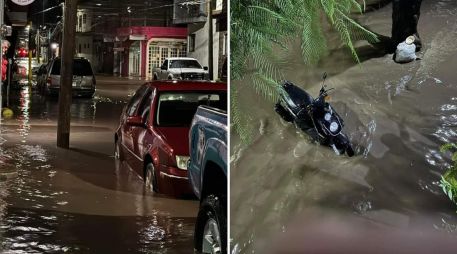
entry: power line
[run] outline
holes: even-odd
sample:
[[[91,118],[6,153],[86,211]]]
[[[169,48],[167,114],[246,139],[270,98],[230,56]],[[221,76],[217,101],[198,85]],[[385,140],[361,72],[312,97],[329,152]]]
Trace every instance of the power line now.
[[[32,16],[35,15],[47,12],[56,8],[61,7],[60,3],[59,5],[52,7],[46,9],[36,13],[31,14]]]
[[[172,7],[176,5],[182,7],[187,7],[195,5],[199,5],[207,3],[207,2],[211,0],[206,0],[198,1],[191,0],[189,1],[182,2],[180,3],[176,3],[158,6],[146,8],[142,8],[141,10],[151,10],[169,7]],[[93,7],[85,6],[83,5],[81,9],[100,10],[107,10],[122,9],[122,7],[117,8],[115,7]],[[61,3],[59,5],[51,7],[35,13],[31,14],[32,16],[38,14],[45,13],[54,9],[61,7]]]

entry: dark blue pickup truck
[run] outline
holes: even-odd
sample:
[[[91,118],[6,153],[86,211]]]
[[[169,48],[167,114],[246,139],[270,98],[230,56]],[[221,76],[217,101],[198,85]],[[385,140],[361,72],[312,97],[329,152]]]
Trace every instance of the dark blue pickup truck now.
[[[189,133],[190,155],[190,159],[188,165],[188,172],[190,181],[195,194],[200,200],[200,207],[195,228],[194,241],[194,245],[196,250],[203,253],[227,253],[227,162],[228,158],[227,147],[227,113],[218,109],[206,106],[200,106],[197,111],[193,119]]]

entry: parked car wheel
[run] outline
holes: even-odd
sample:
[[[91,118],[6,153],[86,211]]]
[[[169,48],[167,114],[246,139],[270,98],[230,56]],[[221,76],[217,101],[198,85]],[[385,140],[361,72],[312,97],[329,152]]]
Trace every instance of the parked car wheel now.
[[[120,169],[123,163],[124,158],[120,145],[120,141],[118,138],[115,142],[114,151],[115,167],[116,171]]]
[[[158,192],[157,183],[157,179],[155,175],[155,169],[153,163],[151,163],[151,162],[147,164],[146,169],[145,185],[149,190],[157,193]]]
[[[224,214],[224,210],[221,198],[214,195],[208,195],[202,202],[197,220],[197,224],[195,228],[195,246],[197,250],[202,253],[219,254],[226,254],[226,231],[226,215]]]
[[[115,145],[114,152],[114,156],[115,160],[122,161],[124,160],[123,155],[120,148],[120,141],[118,140],[116,140]]]
[[[157,75],[154,75],[153,80],[158,80],[158,79]]]

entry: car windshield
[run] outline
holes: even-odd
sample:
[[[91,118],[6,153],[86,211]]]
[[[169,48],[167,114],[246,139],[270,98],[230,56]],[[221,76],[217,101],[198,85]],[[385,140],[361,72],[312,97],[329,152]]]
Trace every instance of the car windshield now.
[[[195,60],[170,60],[170,68],[196,68],[200,69],[202,68],[200,64]]]
[[[92,69],[90,64],[87,60],[81,59],[75,59],[73,62],[73,75],[78,76],[92,76],[93,74]],[[56,60],[53,65],[51,73],[53,75],[60,75],[61,64],[61,60]]]
[[[199,105],[208,105],[226,111],[227,107],[227,95],[225,91],[216,92],[212,91],[210,92],[165,92],[160,94],[156,114],[155,124],[160,127],[189,127],[196,111]]]

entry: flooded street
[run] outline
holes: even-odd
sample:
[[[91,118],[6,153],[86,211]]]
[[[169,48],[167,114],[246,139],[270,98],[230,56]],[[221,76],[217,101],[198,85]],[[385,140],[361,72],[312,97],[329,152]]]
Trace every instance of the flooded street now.
[[[72,121],[69,150],[56,148],[56,125],[58,106],[58,99],[46,98],[25,87],[12,92],[11,107],[15,113],[13,118],[2,121],[0,137],[0,166],[2,170],[17,172],[17,176],[0,182],[0,253],[193,253],[193,234],[195,219],[198,212],[198,201],[175,199],[147,191],[143,186],[143,180],[124,164],[116,165],[113,155],[115,130],[118,126],[120,113],[126,102],[143,81],[99,76],[97,80],[97,90],[93,99],[74,98],[71,109]]]
[[[385,235],[397,230],[399,239],[411,240],[411,235],[451,236],[455,242],[457,226],[456,207],[442,192],[439,182],[450,162],[450,158],[440,153],[439,148],[442,144],[457,141],[457,44],[457,3],[453,0],[423,0],[418,28],[424,46],[419,55],[422,60],[402,65],[394,63],[391,55],[380,55],[378,51],[364,42],[356,43],[362,64],[356,65],[348,50],[340,48],[340,43],[329,34],[329,45],[337,45],[317,67],[307,67],[297,55],[300,50],[299,43],[289,46],[289,52],[282,56],[288,63],[281,65],[283,76],[316,97],[320,88],[320,78],[325,70],[330,75],[325,84],[336,89],[331,91],[331,103],[345,121],[344,131],[355,146],[356,156],[351,158],[336,155],[331,148],[317,145],[291,124],[284,122],[273,110],[274,102],[267,101],[245,87],[240,96],[242,106],[250,109],[250,116],[256,131],[253,143],[245,148],[237,138],[232,136],[231,168],[231,245],[235,253],[264,253],[273,246],[287,246],[294,243],[304,246],[325,242],[350,231],[359,236],[356,248],[364,249],[363,234],[374,235],[377,229]],[[382,8],[359,17],[359,21],[375,32],[386,35],[390,34],[392,8],[390,4]]]

